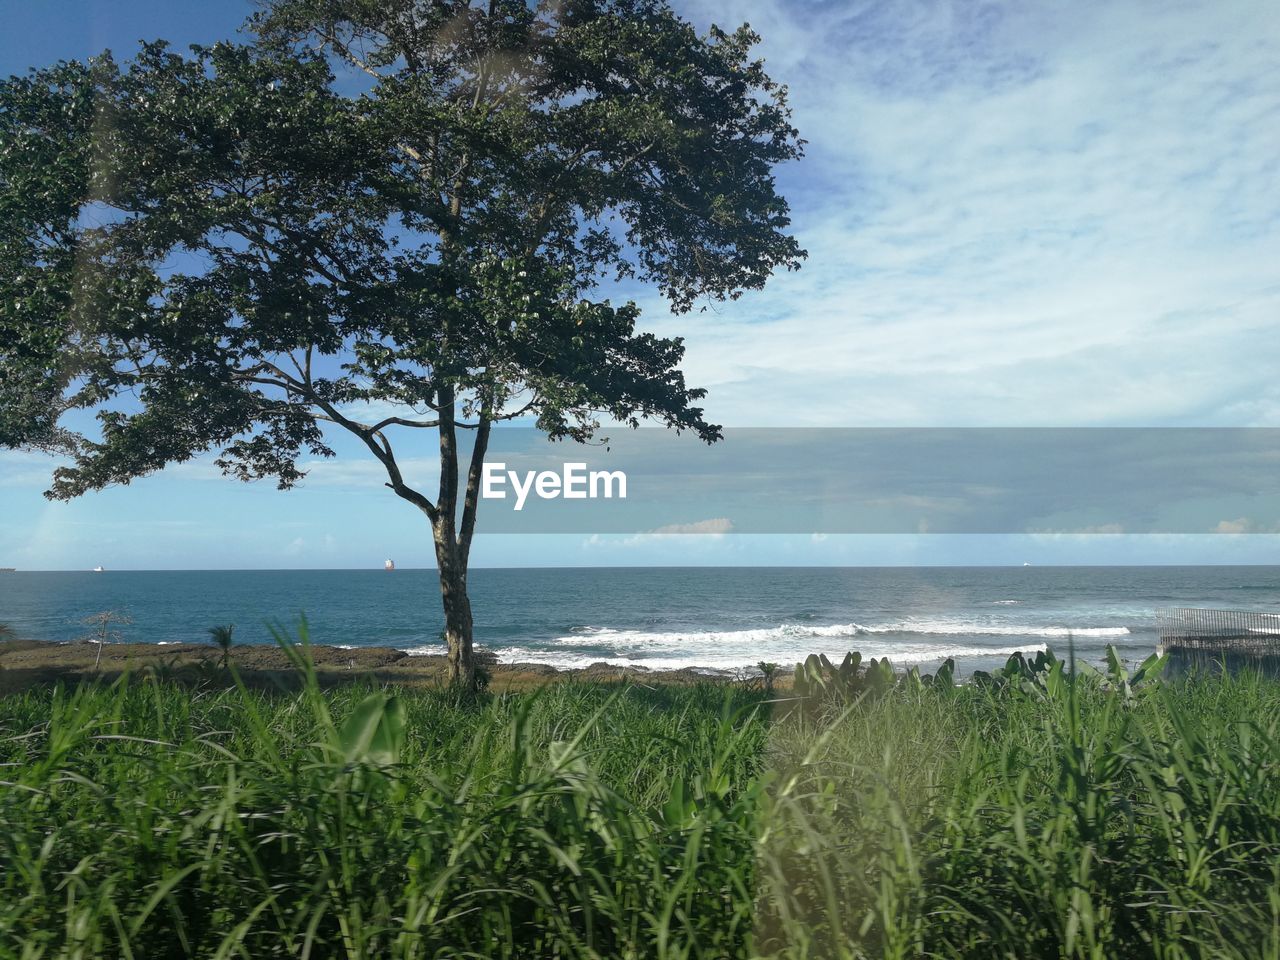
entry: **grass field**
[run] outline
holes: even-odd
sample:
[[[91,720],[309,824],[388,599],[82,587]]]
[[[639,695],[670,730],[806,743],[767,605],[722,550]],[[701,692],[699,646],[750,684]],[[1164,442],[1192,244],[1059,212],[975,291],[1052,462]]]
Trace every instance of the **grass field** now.
[[[1252,677],[1130,684],[1125,676],[1080,675],[1058,668],[1004,681],[952,687],[906,682],[845,697],[830,692],[796,705],[743,685],[671,686],[560,684],[532,693],[460,699],[444,691],[384,691],[366,685],[267,693],[213,682],[194,687],[157,675],[95,686],[44,688],[0,699],[0,957],[1041,957],[1280,958],[1280,683]]]

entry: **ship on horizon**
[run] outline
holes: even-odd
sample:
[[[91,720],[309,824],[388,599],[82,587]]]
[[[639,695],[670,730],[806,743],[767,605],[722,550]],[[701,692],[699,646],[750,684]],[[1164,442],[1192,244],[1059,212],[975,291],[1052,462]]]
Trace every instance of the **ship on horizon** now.
[[[390,559],[386,559],[384,562],[384,569],[387,571],[395,571],[395,565],[394,560]]]

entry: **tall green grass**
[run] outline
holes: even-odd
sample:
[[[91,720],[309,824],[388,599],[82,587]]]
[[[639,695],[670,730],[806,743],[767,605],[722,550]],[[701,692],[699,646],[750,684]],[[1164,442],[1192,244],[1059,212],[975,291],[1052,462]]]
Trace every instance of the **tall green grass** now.
[[[196,693],[168,684],[118,684],[111,688],[39,691],[1,701],[7,781],[0,803],[1,927],[5,951],[20,956],[341,956],[345,957],[676,956],[710,950],[733,956],[750,935],[751,802],[741,795],[754,784],[765,735],[750,696],[696,689],[679,693],[562,685],[538,695],[470,702],[431,692],[394,698],[359,688],[323,695],[313,686],[292,697],[236,691]]]
[[[769,749],[780,787],[771,794],[763,850],[757,951],[770,955],[841,957],[1280,957],[1280,684],[1253,676],[1203,678],[1131,689],[1096,675],[1062,675],[1056,684],[969,685],[951,692],[900,687],[890,696],[855,705],[834,722],[775,724]]]
[[[24,957],[1041,957],[1280,957],[1280,684],[1250,676],[1129,686],[1061,671],[1053,682],[950,686],[909,684],[819,709],[792,710],[744,687],[553,686],[537,693],[465,699],[441,691],[401,692],[354,686],[322,692],[313,681],[290,693],[184,686],[161,677],[0,697],[0,956]]]

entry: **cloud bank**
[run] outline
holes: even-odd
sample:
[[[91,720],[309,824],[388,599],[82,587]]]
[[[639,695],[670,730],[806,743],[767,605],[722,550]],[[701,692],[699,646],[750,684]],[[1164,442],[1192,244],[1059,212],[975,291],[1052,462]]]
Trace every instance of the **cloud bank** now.
[[[709,411],[732,425],[1272,425],[1280,423],[1280,390],[1268,373],[1280,356],[1271,326],[1280,311],[1280,193],[1276,188],[1280,132],[1280,6],[1252,2],[1122,3],[795,3],[755,0],[728,6],[697,0],[681,6],[701,24],[749,21],[762,35],[769,70],[791,87],[796,124],[810,143],[807,158],[783,171],[782,179],[809,262],[798,274],[776,277],[766,291],[689,318],[664,318],[659,302],[646,301],[649,324],[688,336],[690,382],[710,386]]]

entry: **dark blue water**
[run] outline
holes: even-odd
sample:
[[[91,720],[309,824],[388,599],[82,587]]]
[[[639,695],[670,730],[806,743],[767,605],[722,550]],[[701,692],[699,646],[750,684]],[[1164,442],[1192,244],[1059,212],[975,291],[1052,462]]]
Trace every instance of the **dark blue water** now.
[[[890,656],[895,663],[930,665],[950,655],[964,668],[990,667],[1014,650],[1065,649],[1071,637],[1080,656],[1096,661],[1111,642],[1129,659],[1138,659],[1155,648],[1155,610],[1165,606],[1202,606],[1280,612],[1280,567],[1197,567],[480,569],[470,573],[477,639],[507,661],[535,661],[566,667],[604,661],[662,668],[690,665],[734,670],[764,660],[791,663],[814,651],[837,655],[856,648],[866,656]],[[421,653],[440,652],[441,615],[434,571],[300,571],[0,573],[0,620],[27,637],[65,642],[88,633],[82,619],[105,608],[125,611],[134,622],[119,629],[125,640],[156,643],[203,642],[211,625],[234,622],[241,642],[270,642],[269,621],[291,625],[305,611],[314,642],[356,646],[389,645]]]

